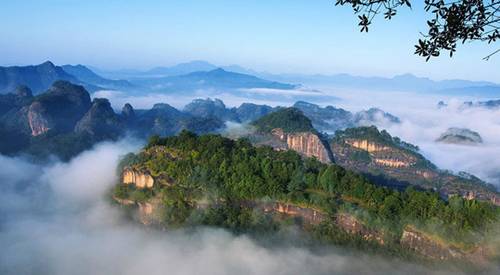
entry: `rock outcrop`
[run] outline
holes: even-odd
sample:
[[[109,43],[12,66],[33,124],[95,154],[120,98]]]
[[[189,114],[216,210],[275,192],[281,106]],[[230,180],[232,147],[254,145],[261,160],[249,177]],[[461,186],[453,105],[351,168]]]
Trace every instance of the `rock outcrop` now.
[[[72,131],[78,120],[80,120],[89,109],[91,105],[90,97],[87,91],[81,86],[72,84],[65,81],[56,81],[50,89],[45,93],[36,98],[32,104],[28,107],[28,118],[32,136],[37,136],[45,133],[49,130],[53,129],[59,132],[67,132]]]
[[[295,151],[304,156],[309,157],[315,157],[320,161],[324,163],[333,163],[333,158],[332,158],[328,148],[325,144],[316,133],[309,132],[289,133],[285,133],[281,128],[277,128],[272,130],[272,135],[276,137],[287,145],[287,148]]]
[[[53,126],[53,124],[49,122],[49,117],[46,112],[43,106],[39,102],[35,102],[29,106],[28,111],[28,121],[31,131],[31,136],[38,136],[43,134],[49,131]]]
[[[147,188],[152,188],[155,182],[153,177],[148,173],[143,171],[139,171],[130,167],[126,167],[128,168],[125,168],[122,174],[122,183],[125,184],[132,184],[136,186],[136,187],[140,189]]]
[[[473,262],[477,264],[484,264],[488,262],[489,252],[485,247],[481,247],[479,246],[465,251],[444,242],[434,239],[430,236],[413,228],[408,226],[403,231],[400,242],[402,246],[414,251],[421,255],[425,256],[427,258],[438,260],[464,260],[469,262]]]
[[[370,153],[390,150],[391,148],[387,146],[380,145],[377,143],[366,140],[351,139],[347,139],[345,142],[355,148],[360,149],[366,151]]]
[[[384,240],[384,235],[380,232],[368,228],[352,215],[344,213],[338,213],[335,218],[335,222],[340,228],[349,233],[361,236],[364,239],[370,241],[374,241],[382,245],[386,244]]]
[[[318,224],[325,220],[329,218],[327,215],[320,211],[310,208],[306,208],[291,204],[286,203],[276,202],[277,203],[265,204],[262,206],[262,210],[267,213],[276,213],[285,215],[293,217],[298,217],[308,223],[313,224]]]
[[[408,167],[412,165],[412,163],[411,163],[396,159],[384,159],[374,158],[373,160],[376,164],[394,168]]]

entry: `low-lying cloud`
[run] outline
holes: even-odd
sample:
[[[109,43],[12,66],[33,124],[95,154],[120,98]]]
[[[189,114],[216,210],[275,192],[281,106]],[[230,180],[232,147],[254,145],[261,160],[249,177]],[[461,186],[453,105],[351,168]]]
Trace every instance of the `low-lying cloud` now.
[[[0,245],[0,274],[200,274],[402,274],[447,274],[446,272],[432,271],[422,266],[365,255],[354,255],[342,252],[340,248],[332,248],[329,252],[317,254],[304,248],[287,245],[272,248],[262,246],[245,236],[235,236],[223,230],[204,228],[192,232],[178,231],[155,231],[129,222],[117,207],[112,206],[107,195],[109,189],[117,180],[116,167],[119,157],[130,151],[138,150],[139,145],[127,141],[122,141],[115,143],[98,144],[93,150],[84,152],[67,163],[58,162],[42,165],[30,163],[20,158],[0,157]]]
[[[441,95],[400,92],[358,91],[347,91],[337,90],[331,92],[343,99],[337,106],[356,111],[373,107],[378,107],[399,117],[402,123],[398,124],[376,123],[379,128],[386,129],[392,136],[399,136],[404,140],[419,146],[423,155],[435,163],[438,167],[456,172],[463,171],[473,174],[488,182],[500,187],[500,138],[500,109],[472,108],[464,109],[462,105],[463,101],[476,101],[485,99],[466,97],[457,97]],[[483,139],[483,143],[475,146],[458,145],[439,143],[435,140],[450,127],[467,128],[479,133]],[[438,108],[437,103],[441,100],[447,102],[448,106],[444,108]]]
[[[152,94],[136,96],[114,91],[102,91],[95,93],[93,97],[105,97],[109,99],[115,109],[120,109],[125,103],[129,102],[137,109],[149,109],[156,103],[164,102],[181,109],[195,98],[217,97],[223,100],[228,107],[238,106],[244,102],[249,102],[274,106],[289,106],[302,99],[322,106],[331,105],[344,108],[352,112],[366,110],[372,107],[378,107],[399,117],[403,123],[399,124],[388,123],[384,118],[375,123],[378,127],[387,130],[393,135],[419,146],[423,155],[435,163],[438,167],[456,172],[463,171],[473,174],[488,182],[500,187],[500,158],[496,157],[500,154],[500,110],[494,110],[482,108],[461,109],[463,101],[470,101],[485,100],[482,98],[445,96],[441,94],[397,92],[393,91],[388,92],[359,90],[333,89],[329,87],[317,87],[320,92],[312,89],[304,91],[292,91],[261,89],[255,89],[250,92],[243,90],[238,93],[234,93],[211,91],[198,91],[190,95],[174,94]],[[484,143],[477,146],[465,146],[437,143],[435,140],[450,127],[467,128],[479,132],[483,139]],[[437,108],[437,104],[441,99],[449,104],[446,108]],[[318,94],[310,97],[309,94]]]

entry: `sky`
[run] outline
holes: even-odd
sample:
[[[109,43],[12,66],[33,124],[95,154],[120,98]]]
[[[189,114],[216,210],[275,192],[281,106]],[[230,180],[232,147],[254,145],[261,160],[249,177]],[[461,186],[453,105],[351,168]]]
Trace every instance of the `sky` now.
[[[220,65],[236,64],[256,70],[277,73],[315,73],[328,74],[345,73],[368,76],[390,76],[406,73],[411,73],[436,79],[456,79],[485,80],[500,82],[500,54],[484,62],[482,58],[497,49],[499,45],[487,45],[479,43],[460,45],[455,57],[451,59],[446,55],[426,63],[422,58],[414,55],[414,45],[426,27],[422,1],[413,1],[413,9],[403,9],[392,21],[385,21],[382,16],[376,18],[368,34],[359,32],[357,17],[349,7],[336,7],[333,0],[249,0],[245,1],[213,0],[184,0],[180,1],[158,0],[109,0],[105,1],[95,0],[25,0],[21,1],[2,1],[0,12],[0,65],[20,65],[35,64],[50,60],[58,64],[84,64],[110,70],[129,68],[144,69],[159,66],[168,66],[192,60],[204,60]]]

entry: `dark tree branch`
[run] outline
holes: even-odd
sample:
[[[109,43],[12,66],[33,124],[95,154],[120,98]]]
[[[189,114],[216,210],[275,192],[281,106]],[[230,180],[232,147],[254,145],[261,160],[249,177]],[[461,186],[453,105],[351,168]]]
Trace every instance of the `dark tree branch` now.
[[[432,57],[440,56],[442,51],[448,52],[451,57],[456,50],[458,42],[462,43],[476,41],[482,41],[490,44],[500,40],[500,27],[498,23],[500,20],[500,0],[424,0],[425,7],[425,11],[434,15],[433,19],[427,21],[428,28],[427,33],[422,35],[422,37],[415,46],[415,54],[424,57],[427,61]],[[377,14],[383,13],[385,19],[389,20],[397,14],[397,10],[403,7],[411,8],[411,0],[336,0],[335,5],[350,6],[353,10],[360,20],[359,25],[362,32],[368,32],[368,27],[372,22]],[[498,52],[498,50],[484,58],[486,60]]]

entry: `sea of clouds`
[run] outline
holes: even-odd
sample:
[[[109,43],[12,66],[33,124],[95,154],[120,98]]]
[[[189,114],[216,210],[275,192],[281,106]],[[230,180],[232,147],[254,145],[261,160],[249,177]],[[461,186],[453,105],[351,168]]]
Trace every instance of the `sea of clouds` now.
[[[485,100],[485,98],[461,97],[440,94],[400,92],[387,92],[363,90],[350,90],[327,87],[313,87],[313,89],[297,91],[293,90],[279,90],[282,96],[276,96],[278,91],[259,90],[254,92],[265,96],[257,98],[249,96],[246,92],[236,93],[232,92],[198,91],[194,94],[185,95],[181,94],[165,94],[157,93],[134,96],[120,92],[106,91],[97,92],[92,96],[109,98],[115,108],[120,109],[123,104],[130,102],[135,108],[144,109],[151,108],[155,103],[164,102],[180,109],[195,98],[204,98],[209,97],[222,99],[228,107],[237,106],[244,102],[249,102],[274,106],[289,106],[299,100],[304,100],[324,106],[331,105],[354,112],[375,107],[398,116],[401,120],[402,124],[393,124],[381,118],[375,125],[386,130],[392,135],[419,146],[422,154],[433,162],[440,168],[456,172],[463,171],[473,174],[488,182],[500,187],[500,119],[500,109],[495,110],[482,108],[474,108],[466,109],[462,108],[462,102],[469,101]],[[435,142],[437,138],[450,127],[468,128],[479,133],[483,139],[484,143],[476,146],[453,145]],[[449,104],[446,108],[438,108],[437,103],[442,100]],[[317,95],[310,98],[309,94]]]
[[[110,202],[109,190],[118,180],[116,166],[121,156],[140,147],[138,142],[123,140],[115,143],[103,143],[65,163],[55,161],[45,164],[34,164],[21,158],[0,156],[0,274],[50,274],[54,275],[81,274],[226,274],[254,275],[274,274],[461,274],[459,270],[433,271],[420,265],[382,258],[370,255],[347,253],[340,248],[331,248],[321,253],[314,253],[305,248],[292,245],[281,245],[276,247],[264,246],[244,235],[236,236],[222,229],[206,228],[191,230],[159,231],[143,227],[128,220],[121,209]]]

